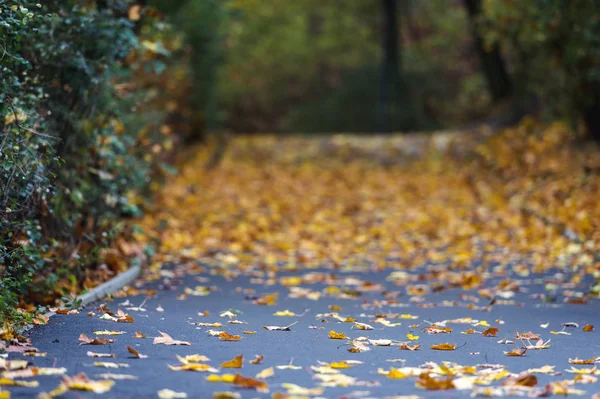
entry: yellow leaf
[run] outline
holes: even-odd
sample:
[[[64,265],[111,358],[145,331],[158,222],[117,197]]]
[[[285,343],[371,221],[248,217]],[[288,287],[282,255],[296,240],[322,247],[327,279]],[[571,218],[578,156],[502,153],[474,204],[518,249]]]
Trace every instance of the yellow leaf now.
[[[256,375],[256,378],[261,379],[265,379],[274,375],[274,371],[273,367],[270,367],[263,370]]]
[[[417,336],[416,336],[410,333],[408,333],[407,335],[406,333],[407,338],[411,341],[415,341],[419,339],[421,337]]]
[[[229,361],[222,363],[221,366],[223,368],[241,368],[243,364],[243,355],[238,355],[233,359]]]
[[[339,333],[332,330],[328,332],[330,339],[345,339],[347,338],[344,333]]]
[[[440,344],[437,344],[433,345],[432,344],[430,348],[434,350],[442,350],[451,351],[456,349],[456,344],[444,343]]]

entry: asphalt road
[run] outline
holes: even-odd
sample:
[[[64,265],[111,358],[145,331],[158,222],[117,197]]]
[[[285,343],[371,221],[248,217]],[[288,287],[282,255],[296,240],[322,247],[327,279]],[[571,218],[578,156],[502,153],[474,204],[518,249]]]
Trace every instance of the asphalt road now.
[[[70,391],[61,398],[156,398],[158,390],[167,389],[187,393],[189,398],[212,398],[214,392],[227,391],[238,392],[242,398],[270,398],[274,392],[286,392],[281,383],[293,383],[309,389],[320,386],[310,366],[344,360],[358,360],[363,363],[339,371],[361,382],[354,386],[325,388],[320,398],[379,398],[405,394],[439,398],[470,397],[472,390],[429,391],[415,386],[415,377],[393,380],[377,373],[379,368],[410,366],[418,367],[430,362],[452,361],[461,365],[502,364],[513,374],[551,364],[564,375],[537,374],[538,386],[557,380],[573,379],[574,375],[564,371],[571,366],[567,359],[600,356],[599,331],[583,332],[581,326],[592,323],[600,329],[600,302],[591,298],[588,304],[565,304],[560,281],[568,278],[556,272],[519,278],[519,287],[512,298],[502,299],[487,311],[468,308],[468,303],[483,309],[490,301],[479,297],[477,289],[466,291],[461,288],[451,288],[423,296],[421,303],[406,293],[405,287],[385,280],[394,270],[370,272],[331,270],[314,270],[280,273],[275,277],[303,275],[308,272],[323,272],[336,277],[338,282],[324,281],[300,286],[323,293],[319,299],[289,298],[289,287],[255,280],[259,275],[228,279],[207,269],[196,274],[174,276],[167,267],[161,278],[153,282],[139,282],[138,287],[156,290],[156,295],[146,300],[146,294],[117,298],[107,304],[115,312],[119,307],[134,318],[134,323],[118,323],[98,318],[101,314],[93,304],[76,315],[55,315],[46,325],[37,326],[28,332],[33,344],[45,357],[26,358],[39,367],[66,367],[68,376],[83,372],[91,378],[100,373],[110,372],[135,375],[139,379],[117,381],[109,393],[102,394]],[[244,355],[244,368],[220,370],[252,377],[266,368],[289,364],[302,367],[298,370],[275,370],[275,375],[265,380],[269,385],[269,394],[237,388],[228,383],[206,382],[207,373],[169,370],[168,365],[179,364],[177,356],[201,354],[210,358],[209,364],[216,367],[240,354]],[[424,345],[417,351],[400,350],[397,346],[371,346],[368,352],[349,353],[347,341],[328,338],[330,329],[350,337],[366,336],[372,339],[390,339],[407,342],[406,333],[418,335],[420,339],[410,342]],[[497,342],[503,338],[514,339],[515,331],[540,333],[544,341],[551,338],[551,348],[543,350],[531,350],[521,357],[510,357],[503,354],[522,344],[504,345]],[[467,317],[485,321],[500,330],[495,337],[486,337],[481,334],[460,334],[467,329],[486,330],[482,325],[450,324],[453,333],[430,335],[421,330],[430,323]],[[60,376],[40,376],[33,378],[41,383],[38,388],[9,388],[14,398],[31,398],[55,388],[60,382]],[[116,343],[96,346],[78,344],[78,338],[82,332],[93,338],[93,331],[106,330],[126,331],[123,335],[112,336]],[[344,299],[339,297],[329,286],[356,289],[356,281],[382,284],[383,288]],[[207,334],[211,327],[197,327],[189,322],[221,322],[223,330],[242,337],[239,342],[227,342]],[[372,325],[376,329],[365,331],[352,328],[353,324],[315,315],[332,312],[330,305],[341,306],[339,314]],[[387,327],[373,322],[375,314],[414,314],[418,319],[389,319],[394,323],[400,322],[401,326]],[[151,339],[163,331],[178,340],[191,341],[191,346],[154,345]],[[198,285],[215,287],[208,295],[181,297],[186,287],[193,289]],[[253,303],[258,296],[279,292],[277,305],[266,306]],[[230,324],[218,315],[229,308],[240,312],[236,319],[249,324]],[[113,370],[93,366],[94,360],[129,364],[128,368]],[[518,278],[510,274],[487,277],[484,287],[495,287],[503,280]],[[458,344],[455,351],[437,351],[430,349],[430,345],[444,342]],[[576,385],[589,396],[600,391],[599,383]],[[115,359],[94,359],[85,355],[89,351],[117,354]],[[560,331],[564,322],[578,323],[579,327],[564,329],[572,335],[554,335],[549,331]],[[285,326],[295,322],[290,331],[267,331],[263,325]],[[149,357],[144,359],[131,358],[126,346],[131,346]],[[565,286],[568,290],[586,292],[590,282],[585,280],[580,286]],[[275,311],[289,310],[302,316],[290,317],[273,316]],[[136,306],[144,303],[145,311],[126,310],[125,300]],[[387,292],[401,292],[395,301],[385,302]],[[249,364],[256,355],[264,355],[264,360],[258,365]],[[133,338],[137,330],[150,338],[142,339]],[[404,359],[405,363],[389,363],[388,359]],[[551,298],[543,300],[533,294],[546,294]],[[557,290],[547,284],[551,280],[557,281]],[[256,331],[255,335],[245,335],[242,330]],[[208,311],[210,316],[199,317],[197,313]],[[413,275],[424,272],[423,268],[408,273]],[[244,289],[256,290],[254,294],[243,293]],[[17,354],[11,354],[9,359],[22,358]],[[88,311],[96,312],[94,318],[87,315]]]

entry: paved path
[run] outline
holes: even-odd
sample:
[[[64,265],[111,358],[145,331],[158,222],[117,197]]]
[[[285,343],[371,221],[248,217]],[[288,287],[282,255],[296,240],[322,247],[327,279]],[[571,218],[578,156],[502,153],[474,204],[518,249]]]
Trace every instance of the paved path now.
[[[269,397],[275,392],[287,392],[281,384],[292,383],[307,388],[320,387],[320,377],[329,375],[310,370],[320,362],[361,361],[348,369],[333,369],[351,378],[355,385],[344,387],[325,387],[319,397],[381,397],[412,394],[424,397],[469,397],[473,389],[433,391],[415,387],[416,376],[393,380],[378,373],[378,368],[384,369],[408,367],[435,368],[430,362],[440,363],[448,361],[464,366],[477,366],[477,373],[493,372],[492,364],[502,365],[512,374],[547,365],[553,366],[559,375],[537,374],[537,389],[543,390],[546,383],[575,378],[564,370],[570,367],[569,358],[587,358],[600,356],[598,332],[582,332],[582,326],[589,323],[600,325],[599,305],[597,299],[588,304],[564,304],[561,285],[569,277],[561,274],[532,275],[522,279],[513,274],[494,276],[491,270],[485,287],[497,287],[510,282],[503,290],[493,290],[498,303],[485,310],[490,300],[479,296],[477,291],[450,287],[447,280],[462,274],[437,278],[434,268],[402,272],[387,270],[378,272],[364,271],[318,270],[278,273],[275,285],[262,273],[228,279],[214,272],[227,273],[227,269],[193,268],[189,265],[162,269],[160,279],[150,283],[138,282],[139,294],[118,298],[107,304],[111,310],[121,309],[134,318],[134,323],[117,323],[99,318],[103,313],[91,306],[77,315],[55,315],[45,326],[36,326],[29,334],[33,343],[46,357],[29,358],[38,367],[66,367],[68,375],[84,372],[91,378],[98,374],[109,372],[135,375],[139,380],[117,381],[109,393],[69,392],[62,397],[157,398],[157,390],[166,389],[187,393],[189,398],[211,398],[216,391],[238,392],[242,398]],[[211,359],[207,363],[225,372],[253,377],[266,368],[274,367],[274,375],[264,380],[269,384],[269,393],[237,388],[228,383],[206,382],[209,373],[169,370],[168,366],[180,364],[177,357],[200,353]],[[386,339],[423,345],[416,351],[400,350],[398,346],[367,346],[370,350],[358,353],[349,352],[349,341],[328,338],[330,329],[352,338]],[[524,345],[514,334],[528,332],[539,333],[544,341],[551,339],[549,349],[527,351],[523,357],[508,357],[503,352]],[[112,336],[116,343],[105,345],[79,345],[78,339],[81,332],[94,338],[94,330],[124,330],[124,335]],[[53,390],[61,379],[56,376],[40,376],[40,388],[11,388],[15,398],[35,397],[39,392]],[[280,285],[278,279],[287,276],[299,276],[304,294],[321,293],[319,300],[290,297],[290,287]],[[222,322],[223,328],[212,328],[242,337],[238,342],[223,341],[206,333],[211,327],[198,327],[191,324],[198,322]],[[473,318],[471,323],[461,324],[446,322],[453,332],[430,335],[422,330],[430,324],[460,318]],[[343,318],[350,317],[373,326],[374,330],[356,330],[354,323],[337,321],[335,317],[318,315],[332,312],[331,306],[342,307],[337,312]],[[154,345],[151,337],[159,336],[163,331],[175,339],[191,342],[191,346]],[[439,291],[422,296],[414,295],[415,283],[407,280],[422,275],[418,283],[439,287]],[[460,333],[472,328],[480,332],[489,328],[475,321],[484,320],[499,330],[496,337]],[[108,370],[93,366],[94,360],[129,364],[128,369]],[[242,369],[220,369],[220,364],[244,354],[244,363]],[[274,305],[256,305],[256,299],[275,292],[280,294]],[[438,351],[430,349],[431,345],[446,342],[458,345],[454,351]],[[600,384],[574,385],[588,396],[600,390]],[[115,359],[93,359],[85,354],[89,351],[116,354]],[[402,325],[390,327],[375,322],[377,315],[387,314],[386,320]],[[294,323],[290,331],[266,331],[264,325],[285,326]],[[568,327],[564,330],[572,335],[554,335],[549,331],[561,331],[565,322],[577,323],[580,327]],[[149,358],[131,359],[126,346],[131,346]],[[238,316],[232,319],[218,316],[229,309],[234,309]],[[288,310],[300,316],[277,317],[274,312]],[[264,360],[259,365],[249,364],[256,355],[264,355]],[[205,296],[193,296],[204,291],[198,285],[215,289]],[[515,346],[496,343],[503,337],[515,341]],[[136,330],[148,335],[147,339],[134,339]],[[275,368],[287,364],[299,366],[297,370]],[[146,311],[126,310],[143,303]],[[509,379],[503,378],[491,384],[499,387]],[[409,332],[420,337],[414,341],[406,339]],[[147,290],[155,290],[156,294],[146,300]],[[249,324],[227,324],[231,320],[239,320]],[[583,289],[577,286],[565,285],[570,291]],[[210,316],[199,317],[197,313],[209,311]],[[244,330],[257,331],[254,335],[243,334]],[[88,311],[94,311],[95,317],[87,316]],[[408,314],[417,319],[402,319]],[[388,362],[392,359],[404,359],[400,362]],[[589,282],[583,282],[581,287],[589,287]]]

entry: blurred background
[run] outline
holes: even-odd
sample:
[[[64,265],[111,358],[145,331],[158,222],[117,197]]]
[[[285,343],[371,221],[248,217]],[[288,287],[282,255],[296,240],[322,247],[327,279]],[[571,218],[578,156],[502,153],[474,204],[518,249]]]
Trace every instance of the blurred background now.
[[[350,132],[426,130],[463,126],[485,121],[503,124],[515,122],[526,113],[541,113],[545,117],[567,116],[573,122],[582,115],[590,125],[598,113],[599,51],[599,2],[595,0],[540,0],[524,1],[498,0],[223,0],[158,1],[154,3],[186,43],[185,51],[190,57],[195,93],[206,114],[208,127],[236,132]]]
[[[522,176],[521,167],[534,170],[535,153],[551,147],[563,156],[531,180],[544,180],[572,158],[571,152],[562,152],[572,136],[600,137],[600,0],[44,0],[0,0],[0,309],[0,315],[25,319],[31,303],[46,304],[93,286],[127,266],[128,259],[143,251],[125,239],[139,231],[124,219],[138,216],[165,180],[178,172],[172,161],[186,149],[215,148],[208,169],[222,159],[228,137],[243,133],[344,133],[419,132],[421,138],[436,130],[475,132],[483,124],[493,132],[529,116],[513,136],[507,134],[501,142],[503,162],[489,161],[504,177],[510,168],[514,176]],[[581,183],[581,192],[595,193],[587,184],[600,163],[586,164],[588,157],[583,155],[575,175],[565,174],[568,184]],[[563,119],[570,128],[544,129],[538,122]],[[568,196],[553,191],[546,198],[557,198],[561,205]],[[143,250],[151,257],[150,245]]]

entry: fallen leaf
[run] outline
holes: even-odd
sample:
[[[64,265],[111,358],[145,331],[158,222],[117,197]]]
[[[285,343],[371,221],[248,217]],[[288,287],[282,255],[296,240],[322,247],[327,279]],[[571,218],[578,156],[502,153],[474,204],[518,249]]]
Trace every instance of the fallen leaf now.
[[[515,348],[511,351],[504,351],[504,354],[507,356],[514,356],[512,357],[524,356],[527,350],[526,348]]]
[[[263,370],[256,375],[256,378],[261,379],[265,379],[270,377],[274,375],[274,371],[273,367],[270,367]]]
[[[455,389],[455,386],[453,382],[453,378],[451,377],[441,380],[436,379],[431,377],[429,373],[422,373],[417,380],[416,385],[418,387],[424,388],[428,390],[442,390]]]
[[[590,324],[587,324],[581,329],[585,332],[591,332],[595,330],[594,326]]]
[[[194,354],[192,355],[188,355],[184,357],[177,355],[176,355],[179,361],[184,364],[195,363],[205,362],[210,360],[209,358],[203,355],[198,354]]]
[[[137,331],[134,336],[134,338],[140,339],[147,338],[147,335],[141,332]]]
[[[263,381],[253,379],[249,377],[244,377],[240,374],[236,374],[233,381],[233,384],[239,387],[249,389],[254,389],[259,392],[264,393],[268,392],[268,384]]]
[[[436,350],[440,350],[451,351],[456,349],[456,344],[444,343],[440,343],[442,344],[435,344],[430,346],[431,349]]]
[[[116,354],[103,353],[99,353],[88,351],[87,354],[87,356],[91,357],[100,358],[112,358],[116,357]]]
[[[264,326],[263,325],[264,329],[271,331],[291,331],[291,327],[298,323],[298,321],[295,322],[287,326],[282,327],[278,326]]]
[[[406,337],[410,340],[408,341],[415,341],[419,339],[421,337],[417,336],[416,336],[412,334],[408,333],[407,335],[406,333]]]
[[[133,357],[141,359],[148,358],[148,356],[146,355],[141,354],[140,352],[130,346],[127,346],[127,349],[129,353],[133,355]]]
[[[328,333],[330,339],[347,339],[347,338],[344,333],[339,333],[332,330]]]
[[[496,337],[496,336],[499,331],[499,329],[494,327],[489,327],[491,328],[486,329],[482,334],[487,337]]]
[[[243,355],[238,355],[233,359],[229,361],[222,363],[221,366],[223,368],[241,368],[243,364]]]
[[[168,365],[170,366],[168,366],[170,370],[177,371],[187,371],[204,372],[217,373],[218,371],[219,370],[215,368],[210,366],[211,365],[196,363],[190,363],[181,365],[177,366]]]
[[[126,368],[130,366],[127,364],[122,363],[104,362],[94,362],[93,365],[97,367],[110,368]]]
[[[80,345],[102,345],[110,343],[114,343],[116,341],[113,339],[99,338],[95,338],[91,339],[86,335],[82,333],[79,338]]]
[[[153,344],[174,345],[191,345],[191,342],[176,340],[175,340],[169,335],[165,333],[158,331],[161,335],[161,337],[155,337],[153,341]]]
[[[123,331],[114,331],[104,330],[102,331],[95,331],[94,334],[97,335],[121,335],[126,333]]]
[[[250,360],[249,363],[254,364],[258,364],[264,359],[264,355],[256,355],[256,358],[254,360]]]
[[[178,392],[168,389],[163,389],[157,392],[157,394],[159,399],[183,399],[188,397],[187,393],[183,392]]]
[[[423,345],[421,344],[410,345],[408,342],[403,342],[399,344],[399,349],[402,350],[416,351],[417,350]]]
[[[221,340],[226,341],[238,341],[242,338],[240,336],[236,335],[232,335],[226,332],[221,332],[218,336]]]

